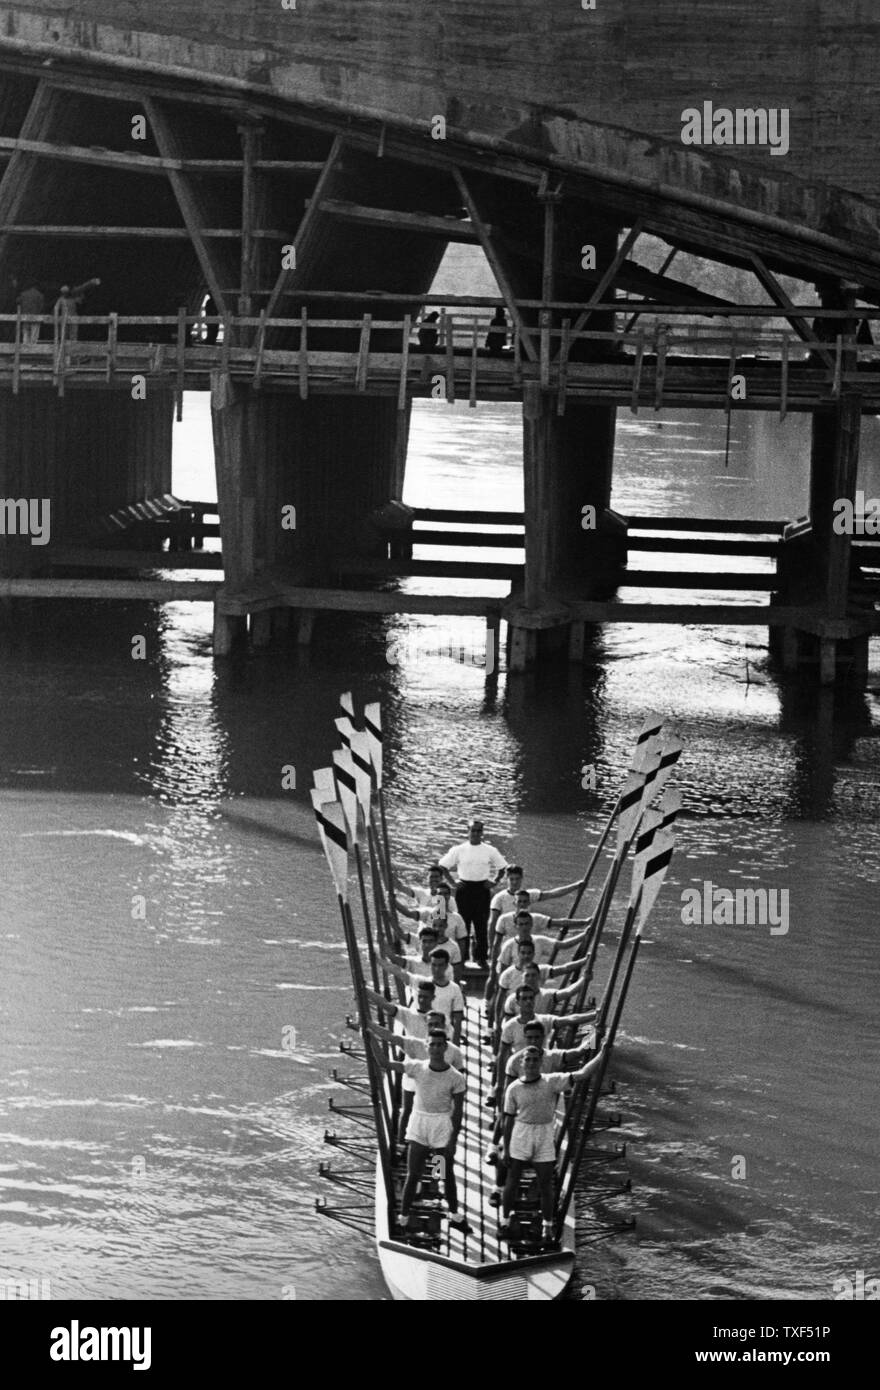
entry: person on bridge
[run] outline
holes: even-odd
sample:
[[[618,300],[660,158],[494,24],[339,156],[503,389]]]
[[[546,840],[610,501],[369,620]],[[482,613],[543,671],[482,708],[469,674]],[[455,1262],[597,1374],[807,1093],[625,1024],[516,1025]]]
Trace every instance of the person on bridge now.
[[[45,296],[36,282],[30,282],[26,288],[19,294],[17,304],[22,315],[28,318],[40,316],[45,312]],[[22,343],[30,344],[39,342],[41,325],[37,322],[24,322],[22,326]]]
[[[53,309],[55,337],[57,342],[62,333],[66,340],[72,343],[77,341],[79,329],[78,316],[79,310],[85,298],[85,292],[91,288],[100,286],[101,282],[99,278],[93,278],[76,286],[62,285]]]
[[[496,848],[483,840],[483,821],[473,817],[468,825],[468,840],[452,847],[437,861],[452,884],[451,870],[457,872],[458,880],[454,887],[457,907],[469,932],[473,927],[475,960],[480,967],[488,969],[488,947],[487,934],[492,888],[500,880],[507,862]],[[466,959],[469,947],[466,943],[464,949]]]
[[[438,344],[439,334],[436,326],[440,315],[435,311],[431,311],[423,316],[418,332],[418,339],[421,351],[432,352],[436,350]]]
[[[496,309],[490,324],[485,343],[486,352],[490,355],[497,356],[503,355],[507,347],[508,331],[508,322],[504,308],[500,306]]]

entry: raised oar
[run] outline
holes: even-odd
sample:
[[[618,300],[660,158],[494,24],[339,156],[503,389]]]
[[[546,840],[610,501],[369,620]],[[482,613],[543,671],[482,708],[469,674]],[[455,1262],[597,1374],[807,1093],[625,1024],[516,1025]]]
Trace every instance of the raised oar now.
[[[635,839],[633,867],[629,899],[630,909],[639,897],[645,871],[653,846],[662,842],[663,832],[670,830],[681,807],[680,793],[673,792],[668,795],[662,808],[652,809],[646,812]],[[632,927],[633,911],[628,910],[615,957],[600,1003],[596,1021],[597,1036],[604,1030],[611,999]]]
[[[621,803],[627,794],[631,776],[641,771],[662,732],[663,722],[659,716],[650,713],[644,721],[639,733],[628,771],[628,777],[611,811],[567,917],[574,917],[584,892],[588,884],[613,825],[622,808]]]
[[[339,802],[325,800],[325,792],[315,790],[311,796],[320,838],[335,886],[366,1054],[366,1062],[377,1140],[389,1209],[389,1222],[392,1208],[393,1180],[390,1153],[390,1121],[385,1090],[371,1046],[372,1039],[366,1030],[366,1022],[370,1019],[357,940],[348,900],[349,844],[345,814]]]
[[[359,841],[362,834],[359,822],[359,809],[356,791],[356,780],[350,752],[346,747],[332,754],[333,768],[339,800],[344,812],[350,842],[353,847],[358,880],[368,953],[374,990],[381,992],[381,981],[377,963],[368,902],[363,860]]]
[[[371,743],[366,731],[360,731],[352,734],[351,753],[357,784],[358,798],[361,806],[371,854],[381,869],[382,857],[378,839],[373,824],[374,772],[371,756]],[[399,923],[393,889],[393,880],[389,866],[385,881],[386,899],[386,911],[390,918],[395,940],[401,937],[402,933]]]
[[[629,903],[627,917],[630,928],[634,918],[637,922],[635,935],[605,1045],[604,1058],[589,1087],[591,1093],[586,1118],[578,1131],[586,1099],[586,1090],[574,1113],[568,1112],[568,1143],[560,1170],[559,1183],[560,1198],[556,1230],[559,1235],[572,1198],[574,1184],[592,1126],[602,1085],[630,984],[641,939],[642,930],[666,876],[674,848],[674,836],[669,829],[656,834],[650,847],[644,853],[644,861],[641,867],[641,881]],[[601,1047],[604,1041],[597,1028],[597,1047]]]
[[[394,888],[394,878],[383,790],[383,740],[381,708],[377,702],[366,705],[364,711],[364,727],[372,770],[380,819],[386,869],[386,879],[389,893],[393,900]]]

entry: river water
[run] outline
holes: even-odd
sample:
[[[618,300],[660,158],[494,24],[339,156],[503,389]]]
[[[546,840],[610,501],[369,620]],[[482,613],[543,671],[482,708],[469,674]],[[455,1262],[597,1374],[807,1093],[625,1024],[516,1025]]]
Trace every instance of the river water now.
[[[311,653],[285,648],[214,664],[208,605],[32,604],[17,631],[0,635],[0,937],[3,941],[0,1128],[1,1278],[48,1280],[53,1298],[380,1299],[386,1296],[369,1238],[315,1214],[314,1196],[345,1200],[318,1178],[326,1127],[343,1129],[327,1111],[352,996],[337,918],[307,796],[311,769],[328,762],[339,690],[383,702],[390,829],[402,868],[413,873],[460,835],[467,813],[482,811],[490,838],[543,886],[568,880],[582,870],[646,709],[668,716],[686,744],[677,781],[686,799],[676,859],[647,931],[612,1068],[622,1127],[604,1139],[629,1143],[626,1162],[591,1165],[579,1206],[582,1234],[574,1296],[626,1299],[829,1297],[835,1278],[879,1275],[876,1151],[880,763],[877,650],[867,693],[826,695],[781,681],[767,665],[766,629],[618,627],[600,633],[583,666],[487,683],[475,660],[483,637],[477,621],[322,617]],[[796,514],[805,505],[802,428],[739,415],[727,458],[723,418],[621,413],[614,504],[624,511],[773,517]],[[415,504],[515,509],[523,502],[517,409],[420,404],[415,409],[407,498]],[[788,929],[682,924],[682,891],[707,882],[788,892]],[[178,495],[213,495],[206,399],[188,397],[174,483]],[[636,1217],[635,1231],[603,1230],[590,1217],[590,1194],[602,1219]],[[130,658],[135,634],[146,637],[146,661]],[[581,788],[584,765],[596,767],[596,791]],[[283,768],[295,768],[298,790],[282,789]]]

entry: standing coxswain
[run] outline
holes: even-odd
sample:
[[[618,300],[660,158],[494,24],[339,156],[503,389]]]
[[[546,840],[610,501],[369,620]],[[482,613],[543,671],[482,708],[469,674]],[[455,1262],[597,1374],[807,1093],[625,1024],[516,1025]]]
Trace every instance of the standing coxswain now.
[[[506,860],[495,847],[483,840],[483,822],[475,817],[468,824],[468,840],[454,846],[437,861],[455,888],[457,907],[469,932],[473,929],[475,961],[482,968],[488,968],[488,947],[487,932],[493,886],[499,882],[506,866]],[[457,875],[457,883],[452,878],[452,871]]]

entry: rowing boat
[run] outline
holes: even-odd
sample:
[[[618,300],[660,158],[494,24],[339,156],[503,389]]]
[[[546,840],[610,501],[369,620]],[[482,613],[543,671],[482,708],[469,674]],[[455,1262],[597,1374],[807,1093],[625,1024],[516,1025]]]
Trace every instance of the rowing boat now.
[[[498,1208],[490,1201],[495,1176],[487,1161],[496,1115],[486,1102],[493,1059],[481,991],[483,972],[467,970],[461,1047],[466,1088],[462,1123],[454,1159],[460,1209],[468,1223],[465,1232],[444,1219],[442,1154],[431,1154],[404,1231],[396,1221],[407,1163],[395,1140],[401,1099],[399,1077],[388,1066],[395,1040],[389,1032],[382,1040],[368,1030],[392,1021],[394,1004],[406,1002],[404,985],[394,976],[397,998],[392,1000],[387,962],[394,959],[401,933],[396,917],[393,868],[383,794],[381,714],[378,705],[366,706],[363,730],[356,729],[351,695],[343,695],[336,725],[343,742],[330,767],[315,771],[312,797],[320,838],[335,885],[357,1009],[362,1052],[345,1046],[346,1055],[363,1060],[364,1074],[340,1079],[360,1096],[360,1104],[332,1109],[373,1129],[376,1153],[370,1158],[363,1144],[327,1139],[363,1159],[361,1168],[334,1175],[328,1163],[321,1172],[372,1201],[344,1209],[318,1203],[319,1209],[357,1226],[368,1205],[374,1207],[374,1238],[385,1282],[394,1301],[475,1300],[551,1301],[564,1295],[575,1266],[574,1185],[595,1120],[603,1081],[639,949],[643,927],[668,869],[673,847],[672,826],[681,804],[675,794],[655,806],[682,749],[653,715],[644,722],[628,772],[581,885],[583,893],[615,825],[618,839],[593,908],[591,929],[572,957],[580,970],[579,1012],[593,976],[603,928],[626,860],[632,849],[632,874],[624,924],[606,974],[596,1016],[596,1047],[602,1056],[588,1080],[578,1081],[556,1107],[555,1223],[551,1239],[543,1236],[535,1175],[527,1168],[516,1194],[510,1227],[502,1233]]]

